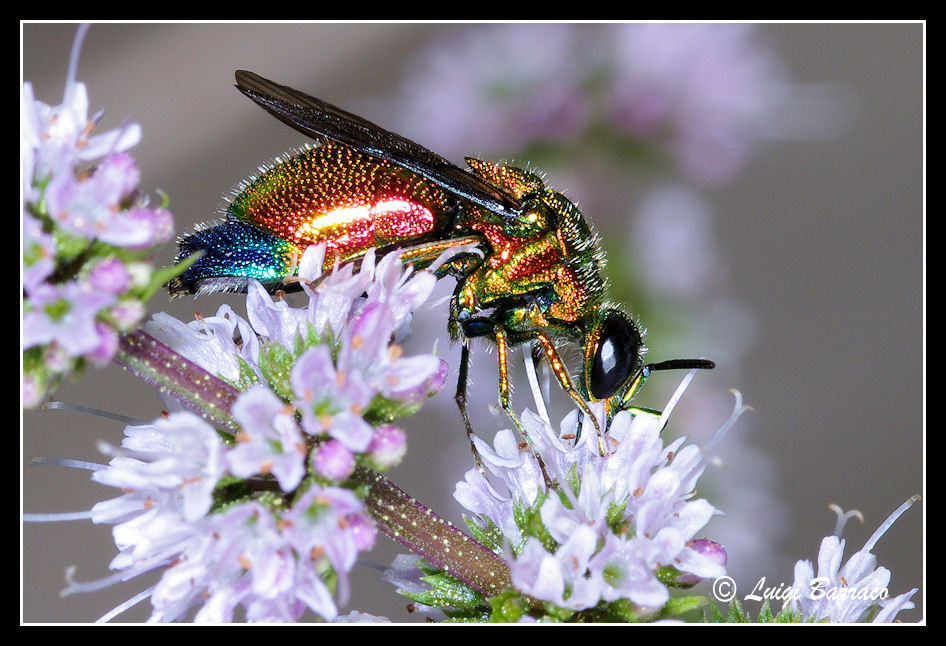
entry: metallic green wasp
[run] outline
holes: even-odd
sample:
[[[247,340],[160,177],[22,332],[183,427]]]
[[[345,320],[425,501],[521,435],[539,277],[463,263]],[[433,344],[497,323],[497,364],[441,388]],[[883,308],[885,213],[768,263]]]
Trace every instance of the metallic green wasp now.
[[[202,254],[170,287],[172,294],[244,290],[248,278],[258,279],[272,290],[285,289],[295,261],[308,245],[324,243],[328,248],[326,269],[336,261],[358,261],[370,247],[384,253],[400,250],[403,260],[424,268],[450,249],[464,249],[436,271],[457,278],[448,324],[451,337],[462,342],[456,399],[469,437],[473,436],[466,401],[471,339],[483,336],[494,341],[498,351],[500,405],[518,425],[510,400],[507,354],[509,347],[529,342],[544,354],[560,386],[596,424],[601,452],[606,452],[600,421],[592,414],[587,401],[603,401],[608,419],[628,405],[653,370],[712,368],[713,362],[693,359],[644,364],[641,331],[621,307],[606,300],[605,259],[597,238],[576,206],[530,171],[468,158],[469,170],[462,169],[416,143],[329,104],[246,71],[236,71],[237,88],[281,121],[316,140],[317,144],[279,162],[246,185],[230,206],[223,222],[201,226],[180,240],[178,261]],[[568,341],[583,348],[583,365],[574,378],[556,349]]]

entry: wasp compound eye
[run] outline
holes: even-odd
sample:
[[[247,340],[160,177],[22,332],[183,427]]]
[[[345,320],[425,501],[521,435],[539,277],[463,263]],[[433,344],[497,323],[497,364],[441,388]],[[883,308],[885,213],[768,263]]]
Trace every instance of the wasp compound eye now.
[[[589,394],[597,400],[606,399],[614,395],[636,370],[638,366],[641,341],[640,335],[633,323],[620,313],[608,314],[597,330],[596,341],[593,358],[587,378]]]

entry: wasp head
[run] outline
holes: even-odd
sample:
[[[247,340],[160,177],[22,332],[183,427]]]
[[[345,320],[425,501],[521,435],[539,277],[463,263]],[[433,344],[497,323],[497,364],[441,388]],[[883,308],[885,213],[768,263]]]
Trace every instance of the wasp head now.
[[[585,395],[593,401],[606,400],[609,413],[612,407],[619,408],[625,400],[634,396],[631,387],[640,380],[634,378],[641,373],[644,349],[642,336],[638,327],[624,311],[612,307],[603,307],[595,316],[585,335],[583,346],[585,354],[582,381]]]

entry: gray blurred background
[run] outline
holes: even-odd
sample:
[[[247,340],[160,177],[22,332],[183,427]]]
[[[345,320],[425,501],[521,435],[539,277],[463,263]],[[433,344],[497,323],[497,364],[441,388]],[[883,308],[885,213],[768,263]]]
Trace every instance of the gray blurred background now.
[[[789,584],[796,559],[816,559],[820,540],[835,527],[828,503],[861,510],[866,523],[850,522],[844,533],[847,559],[900,503],[925,488],[924,309],[924,26],[919,24],[766,24],[756,27],[784,63],[793,82],[836,87],[848,114],[833,136],[768,143],[731,181],[701,192],[713,214],[711,238],[726,267],[727,296],[751,317],[745,351],[733,358],[712,324],[667,348],[650,337],[651,359],[707,355],[721,367],[696,379],[709,415],[680,410],[680,431],[704,438],[726,418],[733,401],[726,388],[738,388],[755,411],[744,416],[719,449],[726,465],[709,468],[700,492],[726,512],[705,528],[708,538],[725,537],[741,597],[763,576],[768,585]],[[85,39],[77,76],[89,89],[90,111],[107,108],[102,129],[117,127],[128,117],[142,124],[143,141],[131,151],[141,167],[143,190],[167,192],[179,232],[214,216],[235,182],[305,138],[265,114],[233,88],[233,70],[244,68],[343,106],[442,153],[437,143],[411,131],[411,115],[392,115],[393,97],[416,55],[447,29],[472,30],[476,25],[400,24],[96,24]],[[141,579],[86,595],[59,598],[66,566],[77,565],[77,580],[102,578],[115,551],[108,528],[77,522],[25,526],[22,531],[22,620],[29,622],[90,622],[151,583]],[[36,411],[22,415],[23,510],[30,513],[83,510],[114,493],[90,482],[87,472],[27,465],[36,455],[101,461],[95,441],[120,442],[122,424],[76,413]],[[471,461],[453,401],[451,384],[405,427],[409,435],[409,457],[390,477],[453,522],[463,522],[452,489]],[[891,596],[919,586],[916,609],[899,614],[904,622],[924,619],[925,499],[899,520],[874,549],[880,564],[892,570]],[[22,25],[22,78],[33,83],[36,98],[52,105],[61,102],[74,24]],[[144,419],[156,417],[162,406],[151,389],[114,366],[62,387],[56,398]],[[417,622],[375,570],[363,566],[354,572],[354,596],[347,608]],[[614,267],[619,267],[624,214],[589,209],[598,199],[581,183],[567,191],[606,238]],[[212,314],[223,301],[243,312],[242,296],[168,302],[160,294],[149,305],[188,321],[195,311]],[[495,400],[495,357],[477,348],[474,382],[482,407]],[[639,402],[660,408],[681,375],[653,377]],[[417,352],[430,350],[430,334],[441,333],[443,318],[431,312],[415,337]],[[385,566],[399,550],[381,536],[370,558]],[[485,438],[505,423],[477,411]],[[547,178],[556,186],[569,188],[567,164]],[[149,614],[145,603],[118,619],[139,622]],[[458,350],[441,343],[440,350],[455,369]],[[515,400],[517,409],[532,404],[524,384]]]

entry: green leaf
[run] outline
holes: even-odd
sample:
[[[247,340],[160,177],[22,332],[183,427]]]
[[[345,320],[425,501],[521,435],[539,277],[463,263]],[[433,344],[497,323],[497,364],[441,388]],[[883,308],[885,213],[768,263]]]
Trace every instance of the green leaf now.
[[[613,502],[609,505],[605,518],[607,525],[614,534],[627,538],[632,538],[634,533],[633,527],[629,521],[625,519],[624,513],[629,499],[625,499],[619,503]]]
[[[522,594],[514,590],[508,590],[490,598],[489,601],[492,611],[490,617],[490,622],[495,623],[517,623],[519,619],[527,614],[529,609],[529,605],[522,595]]]
[[[443,571],[430,571],[422,567],[422,571],[431,572],[420,578],[430,586],[430,590],[414,593],[398,589],[399,593],[421,604],[442,609],[454,609],[461,615],[473,612],[480,616],[487,605],[483,596],[456,578]]]
[[[660,611],[658,619],[679,617],[685,613],[693,611],[706,605],[710,602],[708,598],[702,595],[688,595],[686,596],[672,597],[663,607]]]
[[[413,415],[422,407],[423,402],[407,402],[395,399],[386,398],[380,394],[376,394],[363,412],[363,416],[369,424],[374,425],[388,424],[396,419]]]
[[[540,511],[549,493],[545,492],[540,492],[531,508],[527,508],[518,501],[514,503],[513,513],[515,522],[522,532],[524,537],[532,536],[539,539],[547,551],[553,552],[558,549],[558,544],[544,525],[541,519]],[[513,546],[514,552],[518,554],[518,550],[523,546],[519,546]]]
[[[173,265],[166,267],[157,268],[152,272],[147,285],[139,291],[138,296],[142,301],[148,301],[157,291],[161,289],[169,282],[180,275],[203,254],[195,254]]]
[[[324,336],[318,333],[314,327],[308,322],[305,327],[305,335],[298,331],[294,337],[293,350],[296,357],[300,357],[307,350],[327,342],[331,342],[331,330],[329,329]]]
[[[729,623],[752,623],[752,619],[746,614],[738,599],[734,598],[730,604],[729,611],[726,622]]]
[[[504,538],[502,532],[495,524],[492,520],[484,516],[476,518],[464,516],[464,520],[474,539],[478,542],[494,552],[498,554],[502,554],[502,545]]]
[[[242,391],[246,390],[251,386],[258,383],[259,379],[256,373],[247,361],[245,361],[242,357],[236,356],[239,372],[239,376],[233,385]]]
[[[292,389],[290,377],[294,361],[292,353],[279,343],[267,343],[260,349],[260,361],[259,366],[262,373],[271,388],[278,396],[287,401],[293,401],[295,397]]]

